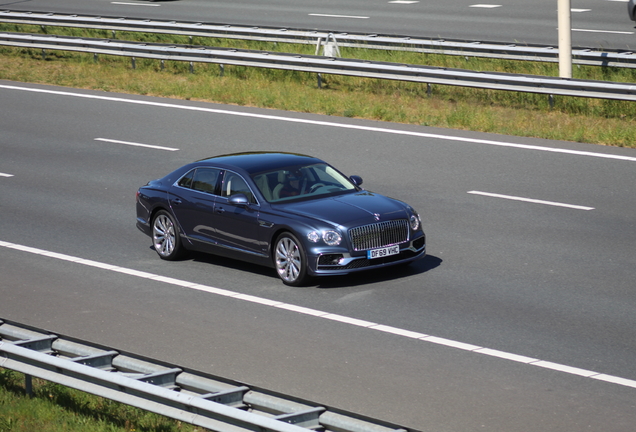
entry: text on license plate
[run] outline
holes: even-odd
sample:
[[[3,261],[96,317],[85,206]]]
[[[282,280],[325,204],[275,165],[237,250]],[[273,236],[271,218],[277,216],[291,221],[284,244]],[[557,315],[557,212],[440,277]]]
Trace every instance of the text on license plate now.
[[[399,245],[395,245],[388,247],[375,249],[367,251],[367,258],[370,259],[379,258],[399,254],[400,252]]]

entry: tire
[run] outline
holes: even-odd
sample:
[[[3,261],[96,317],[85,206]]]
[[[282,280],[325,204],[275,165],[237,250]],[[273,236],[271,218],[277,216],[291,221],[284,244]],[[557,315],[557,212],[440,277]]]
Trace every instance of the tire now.
[[[182,257],[185,251],[182,245],[175,222],[171,214],[164,210],[160,210],[155,215],[152,222],[152,235],[153,247],[161,259],[172,261]]]
[[[307,261],[306,254],[301,243],[293,234],[287,232],[280,235],[275,242],[274,251],[274,265],[278,275],[284,284],[291,286],[301,286],[307,281]]]

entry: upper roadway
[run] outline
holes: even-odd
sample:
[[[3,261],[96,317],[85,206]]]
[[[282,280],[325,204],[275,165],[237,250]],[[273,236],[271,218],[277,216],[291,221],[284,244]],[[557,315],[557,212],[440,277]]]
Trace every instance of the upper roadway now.
[[[26,1],[7,1],[0,3],[0,9],[146,18],[288,28],[328,30],[339,32],[355,32],[419,37],[536,44],[558,46],[557,13],[557,0],[429,0],[423,1],[401,0],[334,0],[312,1],[284,0],[184,0],[152,2],[141,0],[30,0]],[[572,42],[574,46],[634,50],[636,43],[634,23],[628,19],[626,0],[573,0],[571,4]]]

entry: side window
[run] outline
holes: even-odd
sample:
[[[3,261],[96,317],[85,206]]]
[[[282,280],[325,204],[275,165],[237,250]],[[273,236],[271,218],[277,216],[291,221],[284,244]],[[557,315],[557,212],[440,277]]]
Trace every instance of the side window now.
[[[194,174],[195,170],[193,170],[189,172],[178,181],[178,186],[185,188],[191,188],[192,186],[192,181]]]
[[[215,193],[216,186],[220,171],[218,169],[210,168],[198,168],[194,173],[192,181],[192,189],[199,191],[208,193],[213,194]]]
[[[226,171],[225,178],[222,189],[221,196],[230,198],[229,197],[235,194],[241,193],[247,196],[250,203],[257,203],[249,187],[245,181],[242,177],[230,171]]]

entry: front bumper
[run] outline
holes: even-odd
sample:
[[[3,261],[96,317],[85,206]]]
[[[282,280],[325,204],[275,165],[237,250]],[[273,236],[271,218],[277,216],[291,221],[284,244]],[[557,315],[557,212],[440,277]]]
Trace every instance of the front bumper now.
[[[400,253],[395,255],[380,258],[368,259],[366,255],[356,256],[352,256],[348,253],[330,252],[320,253],[310,258],[310,273],[318,276],[323,275],[341,275],[359,271],[381,268],[393,265],[406,264],[426,256],[426,237],[423,235],[411,241],[400,245]]]

